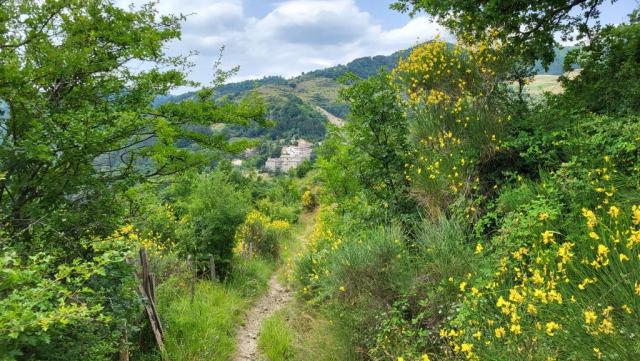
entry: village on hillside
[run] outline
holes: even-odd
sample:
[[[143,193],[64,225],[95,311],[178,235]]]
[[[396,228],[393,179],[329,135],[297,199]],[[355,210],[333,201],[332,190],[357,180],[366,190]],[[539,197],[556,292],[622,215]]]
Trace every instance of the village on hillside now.
[[[304,139],[299,139],[296,145],[292,145],[283,147],[279,158],[268,158],[265,164],[265,168],[267,171],[274,172],[279,171],[286,172],[300,165],[304,160],[310,160],[312,152],[312,144]]]

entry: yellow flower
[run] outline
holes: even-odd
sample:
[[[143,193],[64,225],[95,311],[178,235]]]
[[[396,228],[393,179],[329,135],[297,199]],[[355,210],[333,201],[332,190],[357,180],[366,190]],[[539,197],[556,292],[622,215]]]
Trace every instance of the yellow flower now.
[[[600,238],[596,232],[592,231],[590,232],[589,233],[589,237],[595,240],[599,240]]]
[[[591,324],[595,323],[597,319],[597,315],[595,312],[591,311],[584,311],[585,324]]]
[[[583,216],[587,219],[587,224],[589,228],[589,229],[593,229],[597,223],[597,218],[594,213],[594,212],[583,207],[582,212]]]
[[[599,244],[597,250],[597,255],[602,257],[606,257],[607,256],[609,252],[609,248],[606,246],[602,244]]]
[[[629,261],[629,257],[624,254],[625,253],[620,253],[619,256],[620,262],[622,262]]]
[[[512,326],[511,324],[510,331],[513,333],[517,335],[522,333],[521,330],[521,326],[518,324],[513,324]]]
[[[567,263],[571,258],[574,254],[571,251],[571,249],[574,245],[574,243],[566,242],[561,245],[558,250],[558,255],[561,259],[563,263]]]
[[[346,290],[344,286],[340,286],[339,289],[341,292],[345,292],[345,290]]]
[[[599,359],[601,359],[602,355],[602,353],[599,348],[595,347],[593,349],[595,356]]]
[[[640,283],[638,282],[636,282],[635,285],[635,292],[639,297],[640,295]]]
[[[554,336],[556,331],[559,329],[560,329],[560,325],[557,323],[553,321],[551,321],[546,323],[545,331],[547,335],[552,336]]]
[[[467,283],[463,281],[463,282],[460,283],[459,288],[461,292],[464,292],[466,287]]]
[[[399,357],[398,356],[397,361],[405,361],[403,357]]]
[[[473,344],[467,343],[463,343],[461,346],[461,351],[467,353],[471,352],[473,348]]]
[[[612,334],[614,330],[614,327],[612,321],[609,319],[604,319],[601,323],[599,327],[599,331],[605,334]]]
[[[542,234],[543,242],[544,244],[553,243],[554,241],[554,236],[553,232],[547,230],[543,233]]]
[[[130,224],[126,224],[128,225],[123,226],[120,230],[121,233],[126,234],[130,233],[133,229],[133,226]]]
[[[633,215],[632,218],[632,223],[635,225],[640,225],[640,205],[634,205],[632,208]]]
[[[483,247],[481,243],[477,243],[475,250],[475,254],[478,254],[482,252],[484,248]]]
[[[620,213],[620,209],[619,208],[615,206],[611,206],[608,212],[608,213],[612,218],[616,218],[618,217]]]
[[[430,359],[428,355],[427,354],[423,354],[421,358],[421,361],[430,361]]]
[[[541,212],[540,214],[539,212],[538,218],[540,221],[544,221],[548,219],[549,218],[549,214],[545,212]]]
[[[501,338],[505,335],[505,331],[503,327],[498,327],[500,328],[495,329],[495,335],[497,338]]]

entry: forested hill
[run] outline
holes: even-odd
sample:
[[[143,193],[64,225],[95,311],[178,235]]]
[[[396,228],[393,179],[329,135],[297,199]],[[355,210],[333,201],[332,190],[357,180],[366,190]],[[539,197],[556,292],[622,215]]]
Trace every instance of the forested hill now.
[[[279,76],[266,76],[261,79],[249,80],[226,84],[216,90],[217,96],[238,99],[250,91],[258,91],[267,101],[271,119],[275,120],[276,126],[269,129],[261,128],[226,127],[226,130],[231,137],[247,137],[266,136],[274,140],[289,138],[294,136],[316,141],[324,139],[326,119],[317,107],[321,108],[337,117],[342,118],[347,115],[348,107],[336,100],[339,87],[338,78],[347,73],[352,73],[361,78],[367,78],[383,68],[388,70],[396,66],[399,59],[408,53],[410,49],[398,51],[392,54],[358,58],[346,64],[307,72],[289,79]],[[547,70],[538,65],[537,70],[538,74],[562,75],[563,61],[570,47],[556,50],[556,58]],[[161,96],[156,99],[156,105],[168,102],[179,102],[194,96],[193,91],[178,95]]]

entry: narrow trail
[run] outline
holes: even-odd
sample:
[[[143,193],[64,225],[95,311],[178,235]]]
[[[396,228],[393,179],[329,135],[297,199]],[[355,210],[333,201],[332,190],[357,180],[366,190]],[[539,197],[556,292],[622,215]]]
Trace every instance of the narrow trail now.
[[[254,361],[259,360],[259,355],[257,346],[259,333],[264,320],[286,305],[292,299],[292,292],[280,284],[276,278],[277,271],[270,279],[268,291],[246,315],[243,326],[238,330],[237,337],[237,349],[233,361],[245,361],[249,360]]]

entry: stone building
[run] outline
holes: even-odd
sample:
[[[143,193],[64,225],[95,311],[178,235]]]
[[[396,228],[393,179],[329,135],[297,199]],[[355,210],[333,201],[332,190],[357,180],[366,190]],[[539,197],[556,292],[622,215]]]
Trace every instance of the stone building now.
[[[280,157],[276,158],[268,158],[265,164],[265,169],[272,172],[279,170],[285,172],[300,165],[302,162],[311,158],[312,150],[312,144],[303,139],[299,139],[296,145],[287,146],[282,148]]]

